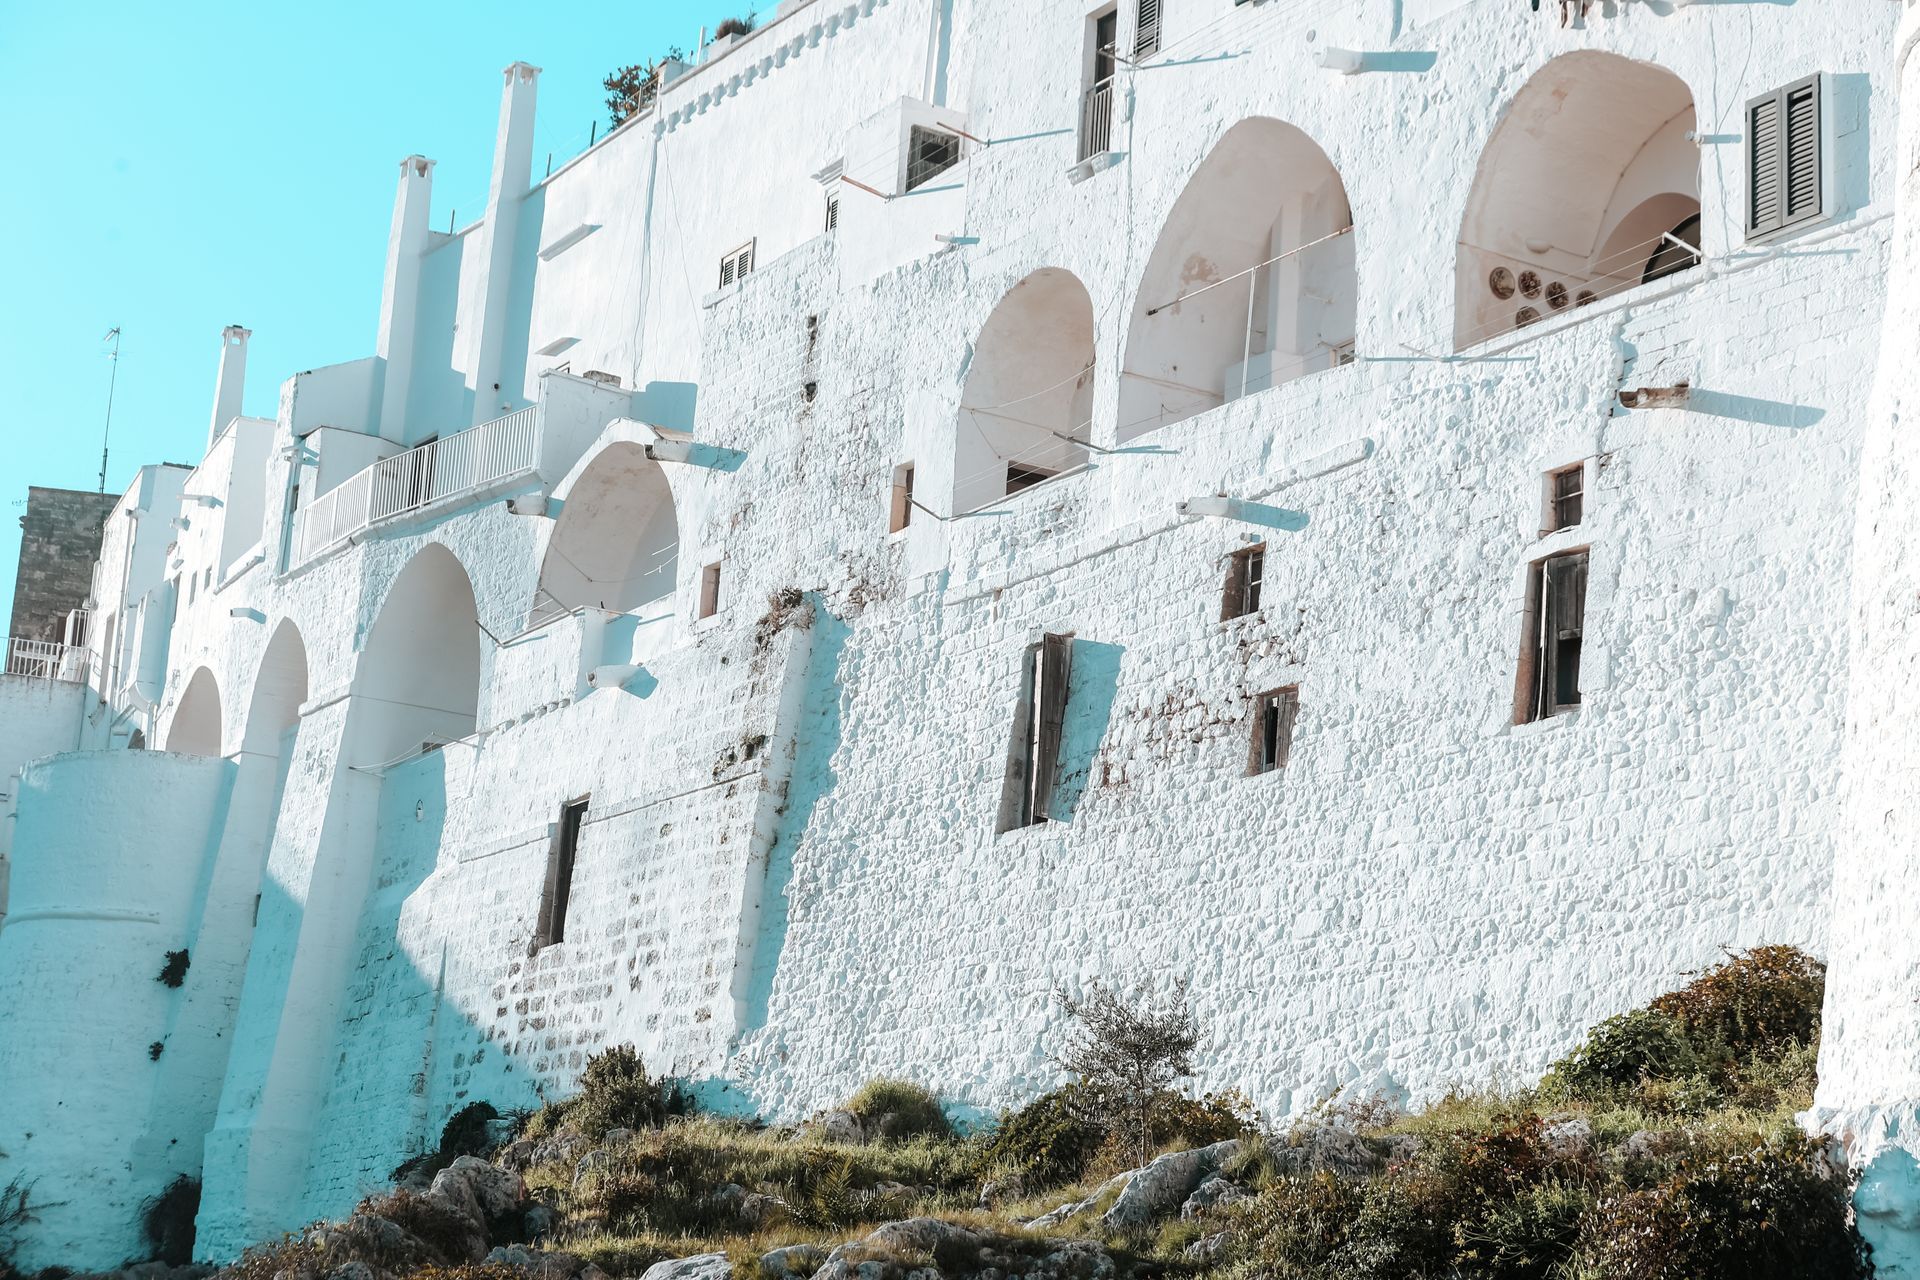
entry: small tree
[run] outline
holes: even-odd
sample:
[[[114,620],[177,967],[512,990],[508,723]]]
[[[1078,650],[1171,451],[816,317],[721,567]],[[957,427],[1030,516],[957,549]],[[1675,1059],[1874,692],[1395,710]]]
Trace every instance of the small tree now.
[[[1143,985],[1130,1000],[1095,982],[1085,1000],[1076,1000],[1062,988],[1056,991],[1057,1002],[1078,1025],[1074,1037],[1056,1061],[1082,1079],[1088,1100],[1111,1131],[1130,1131],[1139,1165],[1150,1157],[1155,1106],[1177,1080],[1194,1075],[1191,1055],[1201,1037],[1188,1000],[1188,981],[1179,979],[1165,1004],[1155,1001]]]
[[[606,100],[613,128],[617,128],[628,119],[645,111],[656,99],[660,85],[660,67],[664,62],[684,59],[684,51],[677,46],[671,48],[660,58],[649,64],[632,64],[618,68],[603,79],[603,86],[609,95]]]

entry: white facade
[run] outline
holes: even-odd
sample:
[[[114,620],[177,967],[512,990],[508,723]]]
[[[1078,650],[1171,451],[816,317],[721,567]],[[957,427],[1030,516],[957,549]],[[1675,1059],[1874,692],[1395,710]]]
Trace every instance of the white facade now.
[[[989,1112],[1053,1084],[1054,986],[1186,974],[1211,1035],[1201,1080],[1284,1114],[1358,1079],[1429,1096],[1453,1082],[1534,1076],[1592,1024],[1742,945],[1791,942],[1835,958],[1823,1118],[1892,1117],[1856,1155],[1912,1146],[1914,984],[1886,877],[1912,843],[1850,780],[1909,760],[1884,654],[1902,663],[1905,465],[1890,429],[1914,341],[1895,206],[1896,4],[1528,9],[1505,0],[1287,4],[1167,0],[1155,49],[1122,0],[1114,79],[1096,87],[1098,6],[1064,0],[789,0],[770,24],[667,83],[651,109],[542,181],[531,180],[536,68],[508,66],[487,215],[452,235],[430,231],[431,160],[402,161],[373,357],[289,378],[277,423],[232,418],[246,331],[223,334],[212,446],[190,477],[155,469],[110,524],[95,588],[105,633],[76,748],[21,775],[11,911],[0,935],[0,1009],[66,1005],[88,1015],[0,1036],[0,1147],[54,1199],[23,1263],[113,1264],[130,1243],[78,1188],[97,1161],[115,1160],[117,1207],[199,1167],[209,1257],[351,1205],[470,1100],[515,1106],[570,1087],[589,1051],[626,1040],[720,1106],[794,1117],[881,1073],[914,1073],[961,1111]],[[1749,237],[1749,100],[1818,74],[1818,217]],[[1047,823],[1005,830],[1028,650],[1046,632],[1074,636]],[[1533,565],[1589,550],[1576,710],[1527,716]],[[1249,777],[1258,694],[1297,686],[1300,710],[1285,768]],[[564,805],[586,799],[562,938],[540,945]],[[46,1063],[84,1058],[115,1088],[111,1120],[81,1125]],[[1266,543],[1261,608],[1221,621],[1231,553]],[[1584,486],[1579,523],[1548,533],[1548,473],[1577,466]],[[95,844],[54,903],[38,866],[65,856],[77,812]],[[178,992],[153,984],[167,949],[193,956]]]

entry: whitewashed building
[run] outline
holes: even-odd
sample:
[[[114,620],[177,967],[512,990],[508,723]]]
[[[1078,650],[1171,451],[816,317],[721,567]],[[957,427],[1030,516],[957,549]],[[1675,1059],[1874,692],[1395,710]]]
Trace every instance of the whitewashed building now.
[[[1353,1082],[1427,1098],[1451,1083],[1534,1076],[1597,1019],[1640,1003],[1736,946],[1793,942],[1833,960],[1818,1126],[1871,1170],[1860,1201],[1887,1275],[1920,1208],[1920,948],[1906,908],[1916,867],[1920,450],[1898,427],[1920,377],[1913,122],[1899,123],[1916,11],[1889,0],[1748,4],[1607,0],[787,0],[759,30],[673,68],[630,121],[575,158],[533,153],[537,67],[508,66],[485,216],[434,231],[432,160],[402,160],[372,354],[286,379],[276,421],[238,417],[248,331],[223,332],[208,450],[196,469],[148,467],[113,514],[72,647],[0,681],[0,767],[12,771],[0,969],[0,1175],[38,1188],[25,1264],[111,1265],[137,1250],[136,1205],[182,1173],[205,1179],[199,1248],[211,1258],[354,1203],[470,1100],[520,1106],[569,1089],[589,1052],[628,1040],[716,1107],[793,1118],[882,1073],[915,1075],[964,1115],[990,1113],[1053,1084],[1054,987],[1187,976],[1209,1033],[1201,1080],[1284,1115]]]

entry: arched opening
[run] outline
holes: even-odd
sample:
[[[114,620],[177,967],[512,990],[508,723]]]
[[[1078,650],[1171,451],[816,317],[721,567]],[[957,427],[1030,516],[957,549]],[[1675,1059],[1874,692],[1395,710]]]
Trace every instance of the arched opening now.
[[[1339,175],[1321,148],[1304,132],[1279,120],[1255,118],[1233,125],[1202,163],[1171,210],[1144,274],[1132,318],[1122,370],[1118,438],[1122,440],[1352,358],[1358,290],[1351,208]]]
[[[359,758],[349,762],[367,767],[390,762],[472,734],[476,727],[481,655],[475,596],[464,568],[448,549],[433,543],[414,556],[391,586],[356,666],[351,692],[355,697],[352,742]]]
[[[548,545],[530,621],[536,624],[579,608],[592,607],[615,613],[672,614],[675,594],[679,536],[673,497],[661,464],[647,457],[643,444],[623,440],[601,450],[569,486]]]
[[[975,345],[962,390],[953,457],[952,511],[968,511],[1084,464],[1088,453],[1082,444],[1090,427],[1095,353],[1093,303],[1084,285],[1069,271],[1049,267],[1032,273],[1013,287],[991,313]]]
[[[299,708],[308,696],[308,664],[304,643],[298,628],[290,621],[283,621],[273,634],[257,672],[246,721],[242,731],[242,750],[252,756],[280,759],[283,755],[285,738],[297,728]]]
[[[1689,268],[1699,261],[1698,145],[1687,138],[1695,127],[1694,102],[1686,83],[1661,67],[1606,53],[1585,50],[1555,58],[1534,75],[1516,96],[1481,157],[1464,216],[1456,267],[1456,347],[1464,349],[1488,338]]]
[[[204,756],[217,756],[221,754],[222,730],[221,702],[216,680],[210,669],[201,666],[191,677],[180,699],[168,732],[165,749],[171,752]]]

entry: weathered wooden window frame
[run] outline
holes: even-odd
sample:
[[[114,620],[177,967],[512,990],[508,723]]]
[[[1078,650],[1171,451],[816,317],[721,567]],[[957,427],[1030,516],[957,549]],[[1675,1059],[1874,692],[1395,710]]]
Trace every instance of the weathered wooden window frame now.
[[[563,802],[559,820],[554,824],[549,843],[547,866],[532,948],[533,953],[565,940],[565,924],[571,897],[571,885],[578,854],[579,838],[585,824],[590,795],[584,794]]]
[[[1545,516],[1541,530],[1542,536],[1578,526],[1583,522],[1586,490],[1586,469],[1584,461],[1548,471],[1545,476]],[[1572,493],[1561,493],[1561,483],[1569,477],[1577,478],[1579,487]],[[1576,509],[1568,519],[1565,506],[1570,501],[1575,504]]]
[[[1047,632],[1038,642],[1028,646],[1021,659],[1022,685],[1017,709],[998,825],[999,832],[1040,825],[1051,820],[1071,672],[1072,634]]]
[[[1262,542],[1235,551],[1230,554],[1220,616],[1221,622],[1259,612],[1264,585],[1264,566],[1267,544]]]
[[[1567,634],[1548,635],[1550,628],[1558,633],[1571,632],[1584,651],[1584,627],[1590,548],[1582,547],[1534,560],[1528,567],[1521,654],[1516,675],[1514,724],[1538,722],[1577,708],[1581,703],[1579,655],[1573,659],[1573,697],[1562,703],[1556,696],[1564,640]],[[1569,583],[1567,591],[1578,596],[1578,623],[1571,628],[1554,624],[1565,621],[1550,604],[1547,593],[1555,585],[1554,566],[1564,566],[1568,572],[1577,573],[1577,580]]]
[[[714,616],[719,612],[721,599],[721,581],[722,561],[716,560],[702,566],[699,584],[699,595],[696,612],[696,620],[705,620]]]
[[[1255,695],[1247,775],[1256,776],[1284,769],[1287,765],[1300,706],[1298,684],[1274,689]]]
[[[889,533],[903,532],[911,524],[913,503],[913,487],[915,468],[913,462],[905,462],[894,467],[890,495],[889,520]]]

